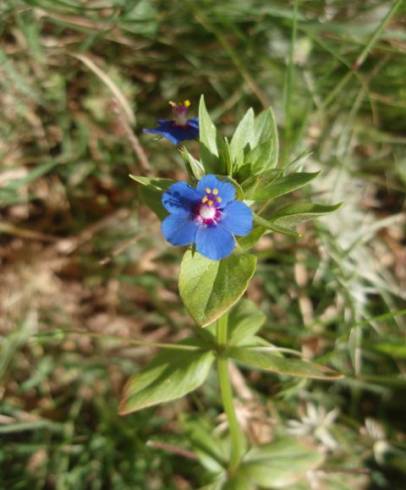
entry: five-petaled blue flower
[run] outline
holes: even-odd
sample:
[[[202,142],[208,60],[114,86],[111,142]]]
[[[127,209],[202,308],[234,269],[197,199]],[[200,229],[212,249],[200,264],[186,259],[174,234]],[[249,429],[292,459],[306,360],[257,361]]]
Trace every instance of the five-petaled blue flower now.
[[[220,180],[215,175],[206,175],[198,183],[196,189],[184,182],[178,182],[172,185],[163,193],[162,200],[163,205],[170,214],[164,220],[160,226],[165,239],[173,245],[180,246],[195,244],[197,252],[213,260],[220,260],[231,254],[236,245],[235,236],[245,236],[252,230],[253,218],[251,209],[244,203],[235,199],[235,188],[231,183]]]
[[[188,109],[191,105],[189,100],[180,103],[170,102],[172,109],[173,118],[170,120],[158,120],[158,128],[144,129],[143,133],[157,134],[162,136],[174,144],[177,145],[183,141],[197,139],[199,136],[199,123],[197,118],[192,118],[188,119],[187,116]]]

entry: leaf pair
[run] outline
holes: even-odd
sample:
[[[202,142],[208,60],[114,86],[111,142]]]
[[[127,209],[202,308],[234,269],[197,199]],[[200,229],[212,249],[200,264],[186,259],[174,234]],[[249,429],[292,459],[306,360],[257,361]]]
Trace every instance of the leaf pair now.
[[[139,410],[175,400],[183,397],[200,387],[206,380],[216,355],[215,350],[202,350],[198,348],[196,350],[186,351],[172,349],[161,351],[146,368],[131,378],[125,388],[119,411],[122,416]],[[254,348],[240,347],[235,346],[227,349],[225,355],[247,366],[283,375],[325,380],[333,380],[342,377],[337,372],[317,364],[297,359],[288,359],[277,352],[264,352]]]
[[[256,336],[266,318],[251,301],[244,300],[233,309],[229,317],[229,338],[226,349],[221,351],[217,346],[213,327],[199,331],[199,337],[187,339],[177,344],[173,345],[171,349],[162,350],[146,368],[132,377],[126,387],[120,410],[120,414],[127,414],[148,407],[178,399],[193,391],[202,385],[206,379],[215,358],[219,355],[225,356],[247,366],[276,374],[326,380],[336,379],[340,377],[339,373],[325,367],[299,359],[285,358],[278,349]]]

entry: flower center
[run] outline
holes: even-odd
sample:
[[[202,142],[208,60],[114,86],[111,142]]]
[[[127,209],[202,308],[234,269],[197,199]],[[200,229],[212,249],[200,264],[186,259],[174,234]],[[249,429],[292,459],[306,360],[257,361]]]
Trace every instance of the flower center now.
[[[216,214],[216,209],[214,206],[202,205],[199,210],[199,214],[203,220],[212,220],[215,218]]]
[[[201,201],[196,210],[196,221],[206,226],[210,225],[214,225],[218,223],[221,219],[222,213],[220,209],[220,204],[222,200],[219,196],[219,190],[215,188],[214,189],[206,188],[205,190],[205,194]]]
[[[188,122],[187,116],[188,112],[188,108],[189,108],[191,104],[189,100],[185,100],[184,102],[174,103],[176,102],[170,101],[169,103],[172,108],[173,121],[174,121],[177,126],[186,126]]]

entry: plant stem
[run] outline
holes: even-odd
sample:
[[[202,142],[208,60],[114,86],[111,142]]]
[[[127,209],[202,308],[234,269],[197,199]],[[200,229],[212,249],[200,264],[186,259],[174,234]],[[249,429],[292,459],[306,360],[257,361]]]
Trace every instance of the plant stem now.
[[[220,352],[217,359],[217,366],[222,402],[227,418],[229,427],[231,443],[229,470],[230,475],[238,468],[245,444],[245,440],[237,419],[233,400],[233,396],[228,367],[228,359]],[[217,321],[217,342],[220,347],[226,347],[228,338],[228,314],[226,314]]]

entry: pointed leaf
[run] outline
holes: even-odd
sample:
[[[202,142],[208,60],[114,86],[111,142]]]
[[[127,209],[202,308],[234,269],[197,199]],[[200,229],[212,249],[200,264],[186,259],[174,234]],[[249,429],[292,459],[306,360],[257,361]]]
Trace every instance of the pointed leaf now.
[[[310,362],[294,358],[288,358],[284,357],[279,353],[257,348],[239,347],[238,346],[227,349],[227,355],[247,366],[283,375],[295,376],[299,377],[326,380],[332,380],[342,378],[341,374],[329,368]]]
[[[129,177],[136,182],[144,186],[151,186],[156,188],[161,191],[166,189],[172,184],[177,181],[172,179],[160,178],[140,176],[130,174]]]
[[[179,279],[179,290],[183,301],[190,314],[199,325],[206,326],[215,321],[233,306],[240,298],[247,288],[249,282],[255,271],[257,258],[252,255],[233,255],[220,261],[213,261],[197,253],[187,251],[182,261]]]
[[[250,234],[245,237],[242,237],[238,238],[238,243],[241,249],[244,251],[248,250],[256,245],[258,242],[267,231],[265,227],[254,225],[254,227]]]
[[[213,351],[197,350],[162,350],[149,365],[139,373],[133,376],[126,385],[119,412],[123,415],[162,403],[178,399],[198,388],[206,379],[214,359]],[[190,341],[184,341],[180,344],[200,346]]]
[[[299,203],[289,204],[280,209],[273,214],[269,221],[280,226],[294,226],[307,220],[312,219],[337,210],[341,205],[341,203],[333,205],[316,204],[312,203],[303,202]]]
[[[205,166],[206,170],[214,171],[218,162],[218,150],[216,140],[216,135],[217,133],[216,128],[211,119],[205,104],[204,96],[202,95],[200,99],[199,108],[199,129],[200,151],[201,160]]]
[[[229,333],[230,337],[229,342],[230,345],[241,345],[250,342],[265,322],[266,318],[263,312],[250,300],[241,300],[231,312],[229,316]]]
[[[275,117],[271,108],[268,108],[257,116],[255,120],[254,127],[255,136],[251,146],[253,148],[251,156],[255,154],[255,164],[253,164],[253,171],[256,173],[260,173],[266,170],[276,167],[278,163],[279,151],[279,142],[276,122]],[[258,153],[257,147],[261,147],[261,151],[259,155]],[[246,160],[248,161],[250,157],[248,153]]]
[[[140,184],[139,191],[140,200],[153,211],[157,215],[159,219],[163,219],[168,213],[162,205],[161,200],[162,193],[171,185],[176,181],[170,179],[152,178],[141,176],[130,175],[131,179]]]
[[[305,173],[307,172],[299,172],[278,178],[267,185],[260,186],[255,191],[250,194],[249,198],[258,202],[272,200],[289,193],[306,185],[317,176],[320,172]]]
[[[219,137],[217,141],[219,153],[219,172],[231,177],[233,173],[233,163],[232,161],[230,145],[227,138]]]
[[[297,238],[301,235],[298,233],[294,231],[289,228],[284,227],[271,221],[269,221],[257,215],[254,215],[254,222],[258,225],[263,228],[274,232],[283,234],[289,236],[293,238]]]
[[[249,175],[246,179],[242,181],[242,187],[244,190],[247,199],[252,200],[254,195],[261,189],[266,186],[268,186],[273,182],[278,179],[282,176],[281,170],[277,169],[273,169],[263,172],[258,175]]]
[[[255,175],[260,175],[266,169],[270,168],[274,164],[274,148],[275,144],[274,140],[270,139],[261,143],[260,143],[251,150],[246,153],[245,159],[245,163],[248,163],[250,165],[251,173]]]
[[[248,144],[252,145],[255,140],[254,123],[254,112],[251,107],[246,113],[238,125],[235,131],[231,140],[230,147],[231,158],[235,166],[235,167],[239,167],[243,162],[244,158],[244,149]]]

